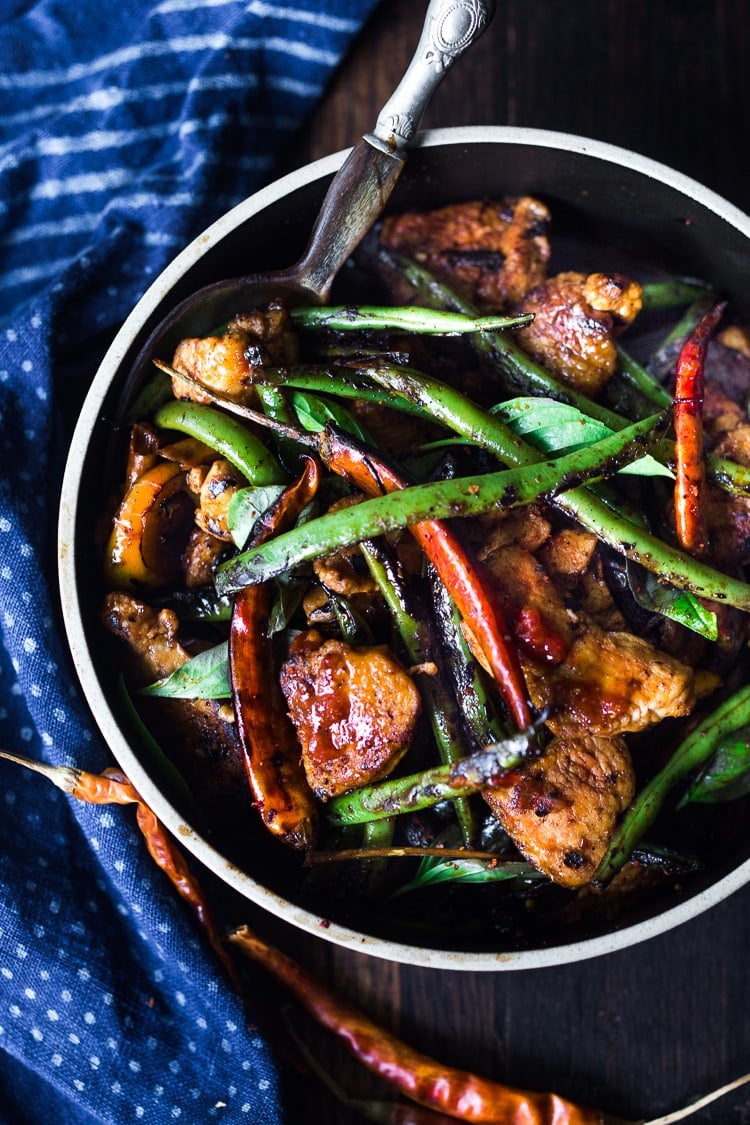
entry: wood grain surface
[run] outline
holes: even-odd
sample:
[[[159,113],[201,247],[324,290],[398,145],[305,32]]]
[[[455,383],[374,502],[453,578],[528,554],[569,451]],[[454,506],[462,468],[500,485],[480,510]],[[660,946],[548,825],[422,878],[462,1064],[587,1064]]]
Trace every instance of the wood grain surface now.
[[[551,1090],[635,1120],[663,1112],[750,1069],[750,888],[678,929],[619,953],[564,967],[523,972],[467,973],[398,966],[337,947],[255,913],[258,928],[389,1029],[436,1058],[515,1085]],[[750,2],[740,0],[499,0],[497,16],[481,42],[451,71],[428,110],[423,125],[512,124],[554,129],[589,136],[637,150],[700,180],[742,208],[750,209],[748,114],[750,107]],[[346,146],[373,125],[378,110],[398,81],[417,41],[426,4],[412,0],[385,0],[362,34],[307,130],[286,153],[287,169]],[[301,1078],[290,1065],[283,1075],[292,1124],[345,1125],[360,1120],[311,1079]],[[319,1059],[351,1093],[361,1096],[383,1095],[385,1089],[293,1009],[290,1015]],[[693,1117],[697,1125],[750,1123],[750,1091],[740,1091]],[[269,988],[269,1005],[278,1010],[281,994]]]

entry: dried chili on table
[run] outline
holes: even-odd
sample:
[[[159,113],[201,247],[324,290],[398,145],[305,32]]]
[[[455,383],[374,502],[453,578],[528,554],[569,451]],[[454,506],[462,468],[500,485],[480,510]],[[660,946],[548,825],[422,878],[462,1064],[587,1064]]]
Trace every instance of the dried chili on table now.
[[[592,1109],[575,1105],[553,1093],[532,1093],[505,1086],[479,1077],[469,1072],[444,1066],[412,1048],[370,1020],[356,1009],[330,992],[321,982],[276,948],[265,943],[246,927],[241,927],[229,934],[229,940],[237,945],[245,955],[261,965],[287,987],[319,1024],[333,1032],[360,1062],[416,1102],[460,1120],[489,1125],[609,1125],[613,1120]]]

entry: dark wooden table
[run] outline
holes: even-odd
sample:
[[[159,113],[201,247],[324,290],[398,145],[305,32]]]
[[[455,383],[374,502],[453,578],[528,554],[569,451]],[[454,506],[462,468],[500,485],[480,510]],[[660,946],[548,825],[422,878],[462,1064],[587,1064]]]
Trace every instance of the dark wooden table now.
[[[473,973],[398,966],[337,947],[260,916],[256,921],[288,951],[397,1034],[437,1058],[516,1085],[555,1089],[565,1095],[634,1118],[663,1113],[695,1095],[750,1069],[750,892],[748,888],[677,930],[615,954],[564,967],[520,972]],[[748,125],[750,105],[750,2],[744,0],[499,0],[497,16],[482,41],[449,74],[426,114],[424,126],[508,123],[554,129],[589,136],[637,150],[700,180],[746,210],[750,209]],[[287,154],[288,168],[346,146],[373,125],[377,112],[398,80],[417,41],[425,4],[414,0],[385,0],[359,40],[307,131]],[[292,1122],[339,1125],[356,1120],[322,1089],[297,1078],[291,1070],[285,1078]],[[310,1032],[314,1051],[348,1089],[361,1095],[384,1090],[322,1033]],[[740,1091],[694,1117],[696,1123],[750,1123],[750,1091]]]

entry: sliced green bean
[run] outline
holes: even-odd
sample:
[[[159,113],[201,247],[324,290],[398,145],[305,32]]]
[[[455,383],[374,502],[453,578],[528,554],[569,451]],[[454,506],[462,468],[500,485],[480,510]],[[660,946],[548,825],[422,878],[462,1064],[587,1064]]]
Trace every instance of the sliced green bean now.
[[[223,456],[253,485],[265,485],[285,483],[286,475],[276,459],[259,438],[238,420],[211,406],[202,403],[174,400],[158,408],[154,416],[155,423],[163,428],[177,430],[202,441]]]
[[[695,301],[709,299],[715,302],[716,292],[712,287],[701,281],[695,279],[676,277],[661,281],[645,283],[642,287],[643,295],[643,310],[654,310],[672,308],[687,305]]]
[[[655,416],[590,446],[562,457],[496,473],[414,486],[322,516],[228,560],[217,569],[216,587],[218,594],[230,594],[246,586],[273,578],[302,563],[342,547],[426,520],[475,515],[496,509],[527,504],[543,496],[551,497],[584,481],[608,475],[629,461],[645,453],[661,419]],[[726,584],[733,581],[704,567],[710,576]],[[750,588],[738,582],[747,599],[750,607]]]
[[[750,724],[750,685],[746,685],[724,702],[681,743],[666,765],[638,794],[623,818],[595,875],[595,881],[604,884],[610,881],[627,861],[637,843],[653,824],[671,790],[691,772],[707,761],[719,745],[730,733]]]
[[[460,727],[457,701],[444,679],[430,628],[422,613],[418,610],[387,555],[371,542],[363,542],[360,547],[371,574],[391,614],[412,666],[433,665],[434,671],[420,676],[419,685],[440,759],[446,765],[465,757],[466,752]],[[477,833],[472,809],[466,798],[459,797],[453,802],[465,845],[471,846]]]
[[[498,716],[482,670],[470,650],[461,628],[462,618],[452,598],[432,567],[429,567],[429,577],[436,618],[443,643],[446,666],[461,713],[473,742],[480,748],[508,737],[511,732],[505,727]]]
[[[535,742],[534,730],[519,733],[491,747],[477,752],[449,765],[443,765],[406,777],[394,778],[358,789],[330,800],[325,807],[328,819],[336,827],[382,819],[431,807],[443,801],[469,796],[491,786],[501,784],[508,772],[521,764],[527,757]]]
[[[654,407],[658,409],[668,409],[672,404],[672,395],[640,364],[632,357],[618,343],[616,347],[620,374],[633,387]]]
[[[393,329],[414,334],[449,335],[486,332],[527,326],[534,318],[530,313],[516,316],[467,314],[441,309],[429,309],[419,306],[390,307],[362,305],[358,306],[335,306],[296,308],[291,309],[292,320],[300,327],[308,329],[330,329],[339,331],[356,330],[386,330]]]

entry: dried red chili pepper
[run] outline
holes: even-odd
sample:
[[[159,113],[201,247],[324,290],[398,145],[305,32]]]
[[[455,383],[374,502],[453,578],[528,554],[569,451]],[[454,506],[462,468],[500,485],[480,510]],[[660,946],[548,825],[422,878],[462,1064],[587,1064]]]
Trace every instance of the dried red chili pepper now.
[[[414,525],[409,529],[418,541],[454,600],[463,619],[479,644],[514,721],[521,731],[531,724],[528,695],[522,670],[497,600],[479,564],[471,558],[452,530],[442,520],[427,520]],[[347,479],[367,494],[375,496],[405,488],[408,484],[386,461],[360,448],[344,434],[327,427],[321,438],[319,448],[320,456],[328,468]]]
[[[315,802],[301,765],[299,744],[289,719],[276,672],[268,629],[272,592],[269,582],[240,590],[234,599],[229,646],[233,706],[248,777],[257,808],[267,829],[294,848],[307,849],[313,844],[317,816]],[[314,458],[306,456],[301,476],[286,488],[274,505],[259,520],[252,538],[252,545],[257,545],[292,525],[299,514],[315,495],[319,481],[319,464]]]
[[[716,305],[703,316],[683,346],[676,367],[674,402],[675,470],[674,507],[677,540],[682,549],[694,555],[703,555],[708,547],[703,502],[705,471],[703,447],[703,414],[705,361],[709,340],[726,306],[725,301]]]
[[[291,991],[295,997],[317,1022],[334,1033],[359,1061],[417,1103],[464,1121],[494,1125],[501,1121],[507,1125],[608,1125],[608,1119],[597,1111],[576,1105],[554,1094],[526,1092],[495,1083],[465,1071],[442,1066],[390,1034],[333,994],[317,979],[280,951],[262,941],[245,926],[227,935],[247,956],[264,967]]]
[[[0,757],[13,761],[45,776],[64,792],[83,802],[93,804],[136,804],[136,820],[151,856],[196,915],[206,934],[210,944],[236,988],[242,993],[242,985],[233,961],[228,955],[212,913],[202,890],[172,838],[153,812],[142,800],[130,781],[121,771],[113,769],[97,774],[71,767],[58,767],[38,762],[0,751]]]

